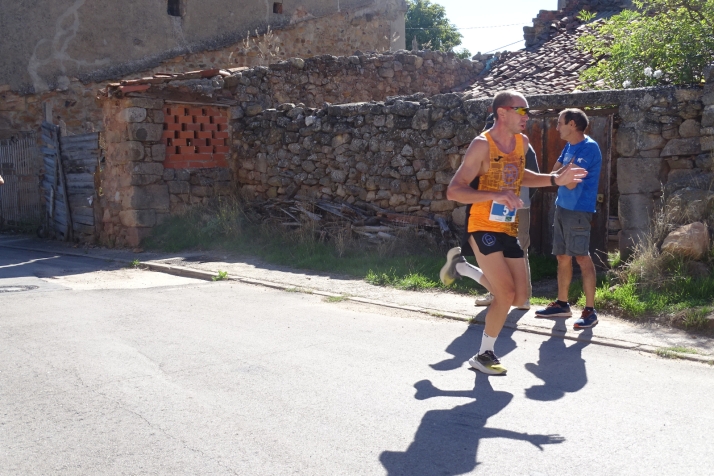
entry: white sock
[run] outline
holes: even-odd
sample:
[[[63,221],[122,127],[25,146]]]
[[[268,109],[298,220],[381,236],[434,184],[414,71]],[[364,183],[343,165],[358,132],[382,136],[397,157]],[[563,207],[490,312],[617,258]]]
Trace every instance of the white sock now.
[[[482,354],[486,351],[494,351],[495,344],[497,337],[489,337],[484,331],[483,335],[480,349],[478,355]]]
[[[456,264],[455,268],[459,275],[468,277],[481,284],[481,279],[484,275],[481,269],[470,264],[466,262],[461,262]]]

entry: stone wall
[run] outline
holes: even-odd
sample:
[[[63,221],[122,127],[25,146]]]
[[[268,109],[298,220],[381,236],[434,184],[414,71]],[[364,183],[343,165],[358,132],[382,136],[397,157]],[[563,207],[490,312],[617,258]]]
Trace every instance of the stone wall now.
[[[233,136],[237,159],[238,180],[243,195],[248,198],[271,197],[291,195],[314,199],[343,200],[349,203],[366,202],[387,209],[419,215],[450,212],[457,204],[445,199],[445,189],[460,162],[463,153],[483,123],[485,115],[472,113],[476,102],[463,103],[458,95],[451,93],[428,98],[417,96],[388,101],[330,106],[314,109],[285,104],[252,117],[233,122]]]
[[[225,79],[225,86],[239,102],[248,115],[255,114],[263,108],[275,107],[283,103],[302,103],[309,107],[321,107],[326,102],[334,104],[385,100],[388,96],[407,95],[421,91],[428,96],[450,91],[461,85],[470,84],[484,68],[483,62],[459,59],[454,54],[435,51],[421,51],[415,52],[399,51],[394,53],[374,54],[358,53],[354,55],[338,57],[325,55],[302,60],[297,58],[272,64],[267,68],[259,67],[246,70]]]
[[[387,101],[328,106],[316,109],[287,104],[233,121],[233,145],[240,189],[247,198],[291,196],[369,203],[392,210],[420,215],[435,214],[447,217],[458,205],[445,199],[445,189],[458,166],[466,148],[483,124],[490,99],[463,101],[459,94],[429,96],[417,95]],[[536,96],[528,98],[533,109],[559,109],[567,107],[619,106],[620,126],[615,131],[617,184],[619,189],[618,213],[622,227],[620,249],[626,255],[649,227],[656,201],[663,193],[690,193],[689,189],[710,187],[713,180],[712,155],[714,148],[714,82],[710,71],[708,84],[703,88],[681,88],[673,87]]]
[[[626,100],[620,107],[621,123],[617,133],[616,148],[621,157],[617,161],[619,200],[619,216],[622,229],[619,246],[623,252],[640,242],[651,221],[653,214],[663,195],[665,199],[676,195],[694,204],[692,221],[705,220],[709,211],[699,206],[711,201],[714,193],[710,192],[714,179],[712,171],[712,159],[714,152],[714,79],[710,71],[710,82],[702,89],[672,89],[648,92],[643,95]]]
[[[205,167],[214,164],[200,163],[204,167],[178,168],[171,162],[173,154],[166,155],[167,147],[163,131],[171,131],[166,126],[177,118],[175,112],[192,110],[190,105],[171,105],[167,108],[162,99],[129,98],[121,100],[104,101],[104,125],[105,160],[101,172],[100,204],[103,210],[103,217],[99,229],[100,242],[110,246],[137,246],[150,230],[172,213],[177,213],[187,206],[206,203],[213,196],[235,194],[234,173],[226,166]],[[193,114],[191,124],[201,125]]]

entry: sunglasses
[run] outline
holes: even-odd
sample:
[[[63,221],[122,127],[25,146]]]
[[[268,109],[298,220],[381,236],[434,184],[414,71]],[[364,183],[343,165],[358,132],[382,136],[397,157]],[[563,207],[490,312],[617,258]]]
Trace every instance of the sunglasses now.
[[[524,116],[528,115],[530,110],[529,109],[528,107],[510,107],[510,109],[512,109],[516,111],[518,115]]]

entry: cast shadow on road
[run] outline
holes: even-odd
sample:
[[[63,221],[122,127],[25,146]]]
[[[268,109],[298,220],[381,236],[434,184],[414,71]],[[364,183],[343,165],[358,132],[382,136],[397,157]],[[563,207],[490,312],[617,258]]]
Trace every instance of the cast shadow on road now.
[[[468,325],[463,334],[456,338],[445,350],[445,352],[451,354],[453,357],[434,364],[429,364],[431,368],[438,371],[446,371],[460,368],[466,362],[478,351],[484,330],[483,325]],[[501,357],[506,355],[516,348],[516,344],[512,337],[514,329],[504,328],[501,332],[496,343],[495,353]],[[513,310],[509,313],[508,322],[517,322],[526,312]],[[475,316],[477,321],[484,321],[487,309],[485,309]]]
[[[568,393],[574,393],[584,388],[588,381],[585,361],[582,356],[583,349],[589,345],[592,337],[592,329],[585,329],[579,335],[580,340],[568,346],[562,336],[566,331],[566,322],[562,320],[557,320],[552,330],[554,334],[547,340],[542,343],[539,350],[539,358],[537,363],[529,363],[525,365],[526,369],[545,383],[541,385],[535,385],[525,390],[526,398],[541,401],[552,401],[560,399]]]
[[[487,420],[501,411],[512,401],[513,395],[507,392],[494,390],[489,379],[494,378],[477,372],[473,390],[459,391],[444,391],[437,388],[428,380],[417,382],[415,398],[421,400],[436,397],[452,397],[473,398],[472,402],[446,410],[430,410],[424,415],[411,444],[405,452],[384,451],[380,456],[380,460],[389,475],[425,476],[438,474],[445,475],[454,475],[468,473],[478,465],[477,454],[480,440],[486,438],[504,438],[529,442],[542,450],[544,445],[562,443],[565,439],[557,435],[542,435],[522,433],[504,429],[486,427]]]
[[[414,386],[416,390],[415,399],[422,400],[435,397],[450,397],[473,398],[472,402],[445,410],[430,410],[424,415],[411,444],[404,452],[384,451],[380,456],[380,461],[390,476],[407,475],[414,476],[439,474],[448,475],[464,474],[474,470],[478,464],[477,456],[479,443],[483,438],[503,438],[529,442],[543,451],[543,445],[561,443],[566,440],[558,435],[544,435],[521,433],[505,429],[487,428],[487,420],[501,411],[512,401],[513,395],[507,392],[494,390],[489,379],[498,377],[489,376],[474,371],[476,376],[473,390],[444,391],[437,388],[428,380],[419,381]],[[587,375],[582,351],[590,342],[593,330],[587,329],[579,335],[580,340],[568,346],[565,341],[566,325],[565,320],[556,320],[553,327],[553,335],[540,345],[538,362],[526,364],[526,369],[543,381],[543,385],[535,385],[525,390],[526,397],[533,400],[550,401],[559,399],[567,394],[581,390],[587,384]],[[468,326],[464,332],[450,343],[446,350],[452,357],[430,365],[434,370],[445,371],[461,368],[479,347],[483,331],[482,326]],[[496,354],[503,357],[517,348],[512,329],[503,329],[496,345]],[[521,314],[509,318],[521,318]]]
[[[0,279],[21,278],[49,278],[87,273],[104,270],[114,270],[122,267],[120,263],[64,256],[50,252],[28,251],[0,247]]]

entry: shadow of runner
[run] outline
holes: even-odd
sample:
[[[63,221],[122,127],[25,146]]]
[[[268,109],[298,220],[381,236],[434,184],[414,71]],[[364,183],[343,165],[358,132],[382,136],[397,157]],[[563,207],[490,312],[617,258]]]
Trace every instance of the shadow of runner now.
[[[527,398],[540,401],[553,401],[564,397],[566,393],[572,393],[581,390],[587,383],[587,373],[584,360],[582,356],[582,350],[589,345],[592,334],[592,329],[585,329],[578,337],[587,341],[578,341],[567,347],[565,340],[559,335],[554,335],[540,345],[538,363],[526,363],[525,368],[535,376],[544,381],[543,385],[535,385],[525,390]],[[564,335],[566,331],[565,320],[557,320],[552,330]]]
[[[456,475],[470,472],[478,465],[477,456],[479,441],[484,438],[503,438],[526,441],[543,450],[542,445],[562,443],[564,439],[557,435],[533,435],[506,430],[486,427],[487,420],[501,411],[512,401],[514,395],[501,391],[494,391],[488,375],[477,373],[474,389],[469,391],[443,391],[436,388],[428,379],[415,383],[416,392],[415,399],[422,400],[435,397],[457,397],[474,398],[473,402],[446,410],[431,410],[425,414],[416,432],[414,440],[405,452],[384,451],[380,456],[380,461],[390,475],[428,476],[437,475]]]

